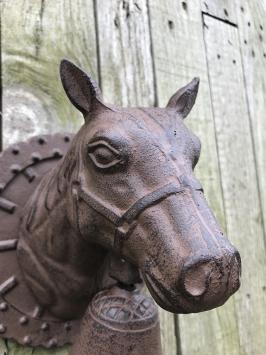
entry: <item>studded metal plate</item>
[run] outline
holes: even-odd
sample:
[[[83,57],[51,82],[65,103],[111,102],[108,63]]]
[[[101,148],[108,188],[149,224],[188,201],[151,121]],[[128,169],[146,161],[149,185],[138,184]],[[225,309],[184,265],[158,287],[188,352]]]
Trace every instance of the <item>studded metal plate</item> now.
[[[50,170],[64,155],[68,149],[73,136],[68,134],[56,134],[34,137],[28,141],[11,146],[0,154],[0,336],[14,340],[24,345],[49,347],[71,343],[77,331],[79,324],[79,320],[75,320],[66,322],[56,318],[38,304],[25,283],[17,261],[16,252],[18,237],[18,231],[21,213],[25,204],[46,172]]]

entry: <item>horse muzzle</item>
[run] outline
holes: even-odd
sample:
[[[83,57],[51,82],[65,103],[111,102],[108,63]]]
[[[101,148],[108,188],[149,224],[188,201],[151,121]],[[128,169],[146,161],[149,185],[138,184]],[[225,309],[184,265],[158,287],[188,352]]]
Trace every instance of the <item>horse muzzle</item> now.
[[[232,250],[225,255],[218,257],[202,256],[199,258],[194,258],[185,262],[178,279],[174,284],[168,281],[172,279],[172,275],[167,275],[163,276],[158,274],[158,270],[151,270],[143,274],[145,282],[154,300],[164,309],[173,313],[194,313],[209,310],[219,306],[223,305],[230,296],[237,291],[240,286],[241,260],[239,254],[236,250]]]

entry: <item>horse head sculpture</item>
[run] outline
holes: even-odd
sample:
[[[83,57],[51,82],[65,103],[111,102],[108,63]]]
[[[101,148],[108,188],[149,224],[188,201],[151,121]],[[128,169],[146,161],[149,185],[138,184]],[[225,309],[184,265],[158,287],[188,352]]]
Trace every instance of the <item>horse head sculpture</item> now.
[[[163,308],[173,313],[185,313],[205,311],[221,305],[239,288],[240,262],[239,254],[222,232],[204,197],[203,188],[193,173],[200,154],[200,141],[183,123],[193,106],[198,92],[199,80],[195,79],[172,96],[166,108],[119,108],[104,103],[99,89],[93,80],[80,69],[68,61],[63,59],[60,70],[63,86],[71,102],[84,116],[85,122],[73,140],[72,144],[64,159],[43,179],[25,208],[18,245],[18,259],[28,286],[41,305],[49,308],[52,313],[65,319],[82,314],[95,293],[109,285],[112,278],[127,290],[143,278],[155,301]]]
[[[166,310],[177,313],[184,313],[204,311],[223,304],[239,287],[240,258],[238,253],[223,234],[204,198],[202,186],[193,175],[193,170],[199,158],[200,152],[200,141],[184,124],[183,120],[189,113],[197,96],[199,80],[195,79],[172,96],[166,108],[119,108],[104,104],[99,88],[85,73],[65,59],[61,64],[61,77],[64,88],[70,100],[84,115],[85,123],[76,136],[61,166],[55,170],[45,179],[29,204],[30,221],[25,217],[25,227],[19,242],[19,257],[26,279],[41,304],[50,305],[59,316],[73,315],[82,305],[81,301],[74,307],[67,304],[62,306],[62,299],[73,299],[70,295],[86,300],[96,292],[100,269],[109,250],[139,270],[155,301]],[[49,275],[44,266],[52,256],[56,265],[61,265],[62,249],[67,251],[68,266],[75,273],[77,286],[61,286],[63,271]],[[26,250],[38,255],[38,267],[33,268]],[[33,273],[43,267],[43,279],[38,287]],[[38,228],[41,219],[49,221],[51,233],[44,232],[43,224]],[[53,212],[57,202],[61,210],[60,215]],[[43,199],[43,185],[49,197]],[[57,187],[59,179],[62,186],[59,194]],[[53,297],[61,302],[59,309],[58,302],[50,301]],[[52,278],[53,287],[48,285]],[[31,225],[32,220],[37,226]]]

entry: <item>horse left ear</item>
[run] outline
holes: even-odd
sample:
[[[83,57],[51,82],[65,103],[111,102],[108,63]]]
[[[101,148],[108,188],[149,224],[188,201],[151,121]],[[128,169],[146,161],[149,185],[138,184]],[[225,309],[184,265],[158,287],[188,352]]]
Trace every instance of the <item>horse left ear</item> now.
[[[177,91],[170,99],[166,107],[166,108],[173,109],[175,110],[177,114],[181,115],[183,119],[188,115],[192,108],[195,102],[197,95],[200,81],[199,78],[194,78],[191,82]]]
[[[91,111],[96,110],[100,108],[105,106],[102,102],[102,95],[100,90],[95,81],[90,77],[83,71],[78,67],[68,60],[65,59],[60,62],[60,74],[62,83],[65,91],[68,97],[71,102],[78,110],[82,112],[86,121],[86,118]]]

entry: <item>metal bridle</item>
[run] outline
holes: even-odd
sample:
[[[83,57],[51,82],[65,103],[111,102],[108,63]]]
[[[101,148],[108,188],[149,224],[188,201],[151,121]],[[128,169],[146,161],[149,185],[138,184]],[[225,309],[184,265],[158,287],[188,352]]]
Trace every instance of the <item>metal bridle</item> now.
[[[89,206],[108,220],[116,227],[115,231],[113,248],[119,255],[121,251],[123,241],[127,240],[136,226],[137,224],[136,219],[145,209],[156,204],[170,196],[185,191],[186,187],[192,190],[203,190],[200,184],[194,177],[186,175],[182,175],[177,178],[179,185],[174,181],[170,182],[138,199],[132,206],[128,208],[126,212],[114,211],[114,208],[108,203],[103,201],[83,186],[82,180],[81,178],[78,190],[78,197],[84,201]]]

